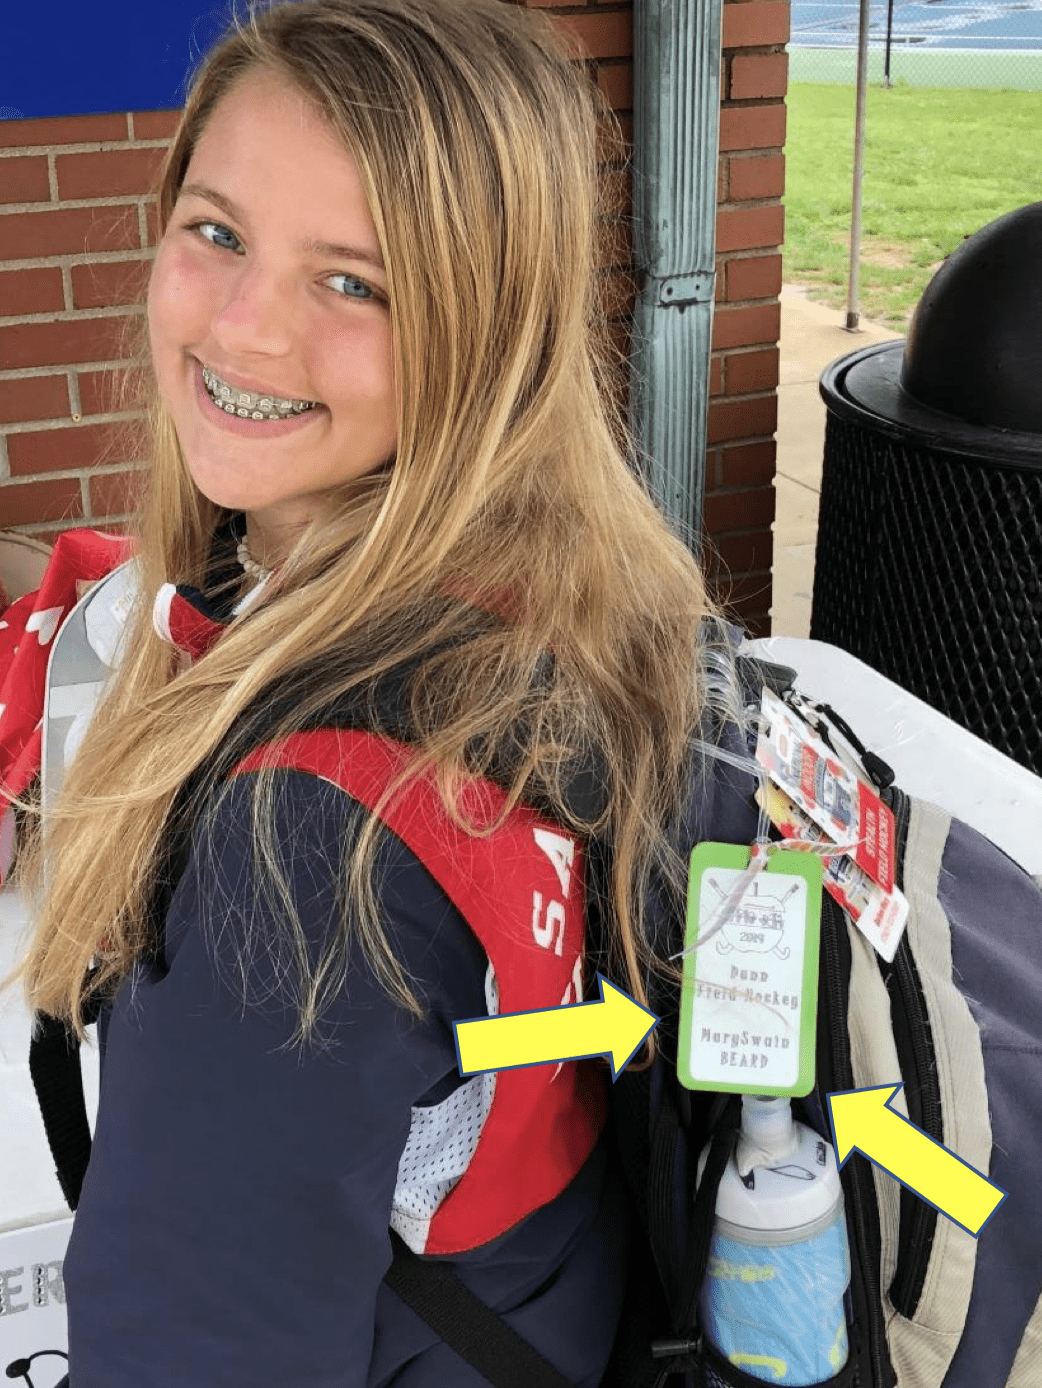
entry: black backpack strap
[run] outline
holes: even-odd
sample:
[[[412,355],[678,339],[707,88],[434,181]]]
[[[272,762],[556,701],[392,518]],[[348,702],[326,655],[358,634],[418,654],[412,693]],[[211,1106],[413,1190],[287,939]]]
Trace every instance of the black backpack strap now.
[[[91,1151],[91,1139],[84,1098],[80,1060],[80,1043],[63,1022],[45,1014],[38,1014],[30,1044],[29,1067],[57,1177],[63,1195],[71,1210],[76,1210]]]
[[[700,1348],[697,1305],[707,1268],[718,1188],[733,1148],[740,1121],[740,1100],[734,1096],[722,1096],[713,1104],[708,1123],[711,1139],[705,1169],[695,1192],[698,1151],[690,1142],[691,1133],[682,1132],[680,1111],[674,1095],[672,1074],[663,1074],[656,1118],[652,1132],[648,1184],[648,1234],[666,1294],[674,1335],[653,1340],[650,1347],[653,1359],[666,1365],[665,1373],[679,1373],[697,1367]],[[677,1192],[681,1191],[684,1204],[678,1209]]]
[[[690,1326],[696,1322],[698,1302],[707,1268],[719,1186],[732,1153],[741,1123],[741,1096],[727,1095],[724,1099],[722,1107],[711,1121],[712,1135],[705,1168],[692,1203],[691,1238],[688,1246],[684,1270],[679,1288],[678,1303],[683,1325]]]
[[[37,1012],[30,1042],[29,1068],[60,1188],[71,1210],[76,1210],[90,1157],[91,1141],[83,1091],[79,1042],[62,1020]],[[216,753],[187,779],[176,795],[167,824],[162,858],[157,871],[149,911],[152,929],[151,955],[158,960],[162,950],[162,925],[173,891],[190,855],[192,829],[200,804],[199,792],[211,761],[217,761]],[[106,1001],[91,985],[95,970],[91,970],[85,981],[84,1025],[96,1023]]]
[[[62,1021],[43,1013],[37,1013],[30,1042],[29,1068],[62,1195],[72,1211],[76,1209],[90,1156],[91,1140],[83,1090],[79,1041]],[[84,1008],[84,1023],[90,1025],[97,1021],[103,1003],[99,996],[90,994],[89,974],[86,986],[88,998]]]
[[[495,1388],[575,1388],[565,1377],[485,1303],[465,1286],[448,1264],[417,1257],[396,1233],[391,1231],[394,1259],[385,1280],[394,1292],[448,1345]]]

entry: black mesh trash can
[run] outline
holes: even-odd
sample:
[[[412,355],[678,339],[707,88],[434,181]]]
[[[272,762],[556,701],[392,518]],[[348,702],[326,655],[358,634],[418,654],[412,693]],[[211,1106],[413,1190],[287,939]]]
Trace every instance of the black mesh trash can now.
[[[1001,218],[969,238],[938,270],[915,311],[906,342],[885,343],[852,353],[831,364],[820,379],[827,417],[810,635],[844,648],[1030,769],[1042,775],[1042,202]]]

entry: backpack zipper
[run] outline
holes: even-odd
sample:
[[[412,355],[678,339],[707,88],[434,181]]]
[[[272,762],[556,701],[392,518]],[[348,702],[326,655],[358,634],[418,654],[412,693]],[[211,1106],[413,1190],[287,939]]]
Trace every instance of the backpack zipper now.
[[[889,1356],[882,1302],[879,1271],[881,1242],[873,1179],[867,1159],[855,1151],[841,1171],[851,1249],[852,1275],[851,1293],[854,1319],[863,1329],[858,1343],[852,1335],[851,1354],[857,1359],[853,1388],[894,1388],[896,1379]],[[849,1000],[850,950],[844,914],[828,893],[823,893],[822,902],[820,973],[822,986],[822,1007],[818,1025],[817,1098],[827,1119],[827,1094],[854,1088],[847,1018]]]
[[[937,1142],[943,1143],[944,1126],[935,1050],[920,975],[905,934],[901,940],[891,965],[877,956],[877,962],[891,998],[893,1033],[902,1075],[909,1120]],[[900,1192],[898,1251],[894,1275],[888,1294],[893,1307],[904,1317],[913,1319],[922,1295],[937,1226],[937,1211],[902,1185]],[[903,889],[903,867],[910,812],[909,798],[894,786],[883,794],[895,816],[896,840],[896,884]]]

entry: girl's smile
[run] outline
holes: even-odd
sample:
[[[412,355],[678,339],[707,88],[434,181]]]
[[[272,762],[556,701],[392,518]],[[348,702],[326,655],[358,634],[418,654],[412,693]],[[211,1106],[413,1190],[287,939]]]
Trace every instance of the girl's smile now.
[[[242,417],[236,412],[239,407],[230,399],[231,412],[215,403],[205,384],[202,364],[196,362],[197,394],[200,409],[204,417],[212,422],[216,428],[241,436],[255,439],[282,438],[329,413],[323,405],[314,405],[306,411],[290,412],[281,420],[256,420],[251,416],[257,412],[249,411],[249,417]],[[222,380],[232,384],[227,375]],[[257,394],[256,387],[250,393]]]

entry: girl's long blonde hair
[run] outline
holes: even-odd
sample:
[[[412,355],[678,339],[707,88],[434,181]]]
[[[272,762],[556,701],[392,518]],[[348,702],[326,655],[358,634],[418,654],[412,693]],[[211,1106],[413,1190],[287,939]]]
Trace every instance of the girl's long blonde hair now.
[[[508,806],[535,797],[577,834],[607,833],[614,844],[608,966],[642,1000],[651,958],[643,927],[649,871],[670,858],[665,831],[685,792],[691,735],[703,708],[699,634],[710,611],[699,565],[665,523],[642,482],[639,451],[618,408],[624,371],[605,322],[597,267],[598,139],[622,141],[614,117],[545,16],[495,0],[305,0],[252,11],[209,53],[196,76],[157,189],[161,230],[167,226],[193,149],[216,105],[242,75],[260,68],[290,81],[317,104],[358,164],[388,271],[398,397],[398,449],[392,464],[344,491],[332,520],[301,535],[266,600],[233,621],[219,643],[190,669],[175,673],[169,646],[152,630],[151,599],[163,582],[201,583],[220,511],[194,488],[151,372],[146,374],[150,483],[138,521],[142,594],[122,662],[21,873],[40,901],[34,939],[22,970],[31,1007],[66,1019],[82,1036],[86,970],[95,961],[94,988],[110,994],[149,944],[148,907],[175,793],[261,700],[292,685],[271,736],[292,733],[334,697],[365,689],[396,661],[416,661],[410,696],[421,766],[435,774],[450,814],[467,774],[487,772],[504,745],[518,747],[508,779]],[[380,827],[371,816],[343,862],[346,907],[336,940],[315,965],[277,869],[270,831],[275,775],[258,775],[254,802],[257,854],[268,866],[295,969],[296,1041],[312,1039],[321,1013],[343,983],[348,940],[355,934],[383,985],[408,1008],[421,1006],[380,925],[371,876]],[[594,748],[607,781],[601,810],[577,814],[565,783]],[[509,616],[491,622],[485,608],[506,593]]]

